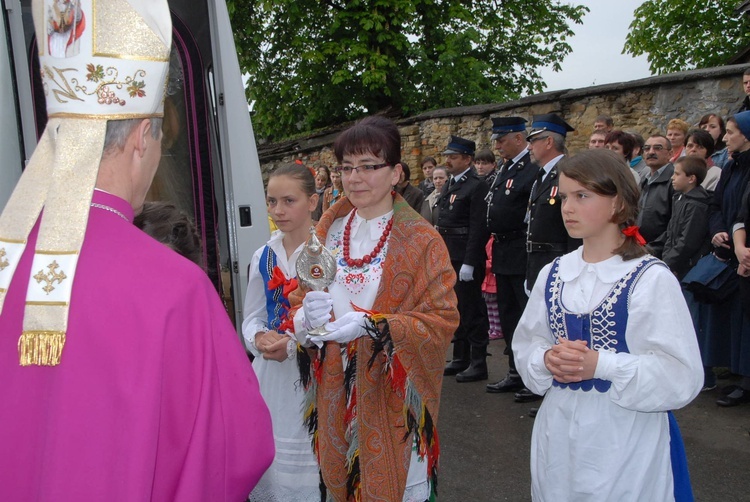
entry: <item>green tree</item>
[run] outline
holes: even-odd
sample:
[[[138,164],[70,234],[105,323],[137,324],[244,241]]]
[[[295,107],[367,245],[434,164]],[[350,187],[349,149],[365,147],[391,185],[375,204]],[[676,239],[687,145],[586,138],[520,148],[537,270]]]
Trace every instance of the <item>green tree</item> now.
[[[517,98],[524,93],[540,92],[545,88],[538,71],[551,63],[557,71],[563,58],[572,50],[565,40],[573,34],[570,23],[580,23],[588,9],[551,0],[228,0],[242,69],[250,75],[248,99],[254,102],[254,126],[258,136],[276,139],[351,120],[377,111],[407,116],[431,109],[494,102]]]
[[[744,15],[735,15],[734,10],[739,4],[739,0],[647,0],[634,11],[634,17],[622,53],[629,53],[635,56],[646,54],[652,73],[666,73],[721,65],[750,43],[750,34],[748,18]]]

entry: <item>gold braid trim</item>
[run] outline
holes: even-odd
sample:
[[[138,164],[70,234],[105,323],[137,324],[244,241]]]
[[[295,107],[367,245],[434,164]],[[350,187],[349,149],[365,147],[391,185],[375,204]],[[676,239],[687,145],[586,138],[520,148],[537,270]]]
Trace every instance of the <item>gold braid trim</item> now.
[[[24,331],[19,339],[18,346],[20,362],[20,366],[29,366],[33,365],[42,366],[55,366],[60,364],[61,355],[66,339],[65,332],[57,331]]]

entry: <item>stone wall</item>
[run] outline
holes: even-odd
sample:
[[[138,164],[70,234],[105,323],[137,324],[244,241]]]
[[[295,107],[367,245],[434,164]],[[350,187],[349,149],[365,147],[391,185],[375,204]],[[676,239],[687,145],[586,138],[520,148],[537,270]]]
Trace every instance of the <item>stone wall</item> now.
[[[402,157],[412,168],[412,181],[417,182],[422,176],[418,167],[425,156],[434,156],[441,162],[440,156],[451,134],[475,140],[478,148],[491,148],[491,116],[521,116],[531,120],[532,114],[557,113],[566,119],[576,130],[568,135],[568,147],[571,154],[585,148],[596,116],[606,114],[613,117],[616,128],[635,131],[645,136],[657,132],[664,132],[668,120],[679,117],[694,125],[705,113],[716,113],[725,117],[735,111],[743,98],[741,75],[748,66],[744,64],[683,72],[620,83],[544,93],[505,103],[435,110],[397,121],[402,137],[403,152]],[[260,145],[258,150],[264,173],[271,170],[280,163],[301,159],[307,166],[335,165],[336,161],[331,148],[333,141],[342,128],[334,128],[307,137],[279,143]]]

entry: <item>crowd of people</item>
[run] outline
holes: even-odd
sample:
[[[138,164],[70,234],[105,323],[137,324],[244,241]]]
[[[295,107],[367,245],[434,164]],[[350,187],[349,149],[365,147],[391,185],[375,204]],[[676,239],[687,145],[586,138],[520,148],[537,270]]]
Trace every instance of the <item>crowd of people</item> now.
[[[565,141],[573,128],[557,114],[534,115],[528,130],[526,117],[492,118],[493,149],[477,149],[473,139],[447,137],[441,166],[432,156],[422,159],[423,180],[414,187],[395,123],[380,116],[367,117],[348,128],[335,139],[336,167],[313,170],[294,162],[270,173],[266,201],[275,232],[252,256],[242,325],[243,347],[202,265],[198,236],[190,220],[173,205],[144,202],[161,157],[162,118],[172,30],[165,0],[127,7],[127,15],[97,19],[97,30],[131,29],[124,57],[97,53],[90,29],[65,69],[85,75],[95,64],[148,66],[142,85],[154,90],[123,103],[114,117],[95,96],[83,103],[47,101],[49,123],[0,221],[0,397],[7,405],[0,414],[0,491],[7,500],[249,500],[266,501],[375,500],[427,502],[437,497],[440,451],[438,418],[444,376],[460,383],[486,381],[489,340],[504,338],[509,370],[502,380],[486,385],[487,393],[513,393],[517,402],[539,402],[530,446],[533,500],[692,500],[686,456],[673,410],[716,388],[717,367],[739,376],[738,385],[722,388],[716,404],[729,407],[750,402],[750,308],[750,245],[745,227],[750,215],[750,111],[703,117],[693,131],[685,120],[670,120],[665,133],[646,137],[617,129],[607,116],[596,120],[589,150],[569,156]],[[94,20],[93,5],[85,3],[82,15]],[[54,59],[40,43],[42,65]]]

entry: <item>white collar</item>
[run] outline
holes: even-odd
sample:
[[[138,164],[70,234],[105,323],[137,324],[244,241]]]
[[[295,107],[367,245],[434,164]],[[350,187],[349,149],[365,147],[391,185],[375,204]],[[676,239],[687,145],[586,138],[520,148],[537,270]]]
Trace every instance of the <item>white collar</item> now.
[[[465,174],[471,170],[471,166],[468,167],[470,168],[468,168],[459,175],[457,176],[453,176],[453,179],[456,181],[460,180]]]
[[[352,220],[351,236],[357,235],[360,227],[364,225],[368,235],[371,240],[379,240],[383,234],[383,230],[388,221],[394,213],[392,210],[387,213],[369,220],[366,219],[360,216],[359,212],[357,212],[353,221]],[[345,221],[348,221],[349,216],[347,216]]]
[[[295,262],[297,257],[303,248],[305,244],[304,242],[297,247],[287,261],[286,249],[284,248],[283,239],[285,234],[280,230],[275,230],[271,235],[269,240],[267,243],[268,247],[272,249],[277,256],[278,259],[283,260],[284,263],[291,263]],[[289,271],[293,276],[297,274],[293,271]]]
[[[528,148],[524,148],[519,154],[512,159],[512,165],[514,165],[518,163],[528,152]]]
[[[586,269],[595,272],[599,280],[604,283],[615,283],[647,257],[647,255],[642,257],[624,261],[621,256],[617,255],[603,261],[596,263],[588,263],[582,258],[583,248],[581,245],[578,249],[561,257],[560,261],[559,274],[560,279],[564,282],[569,282],[579,277]]]
[[[550,160],[548,163],[543,166],[543,168],[545,172],[545,178],[556,165],[564,156],[564,154],[561,154],[556,157]]]

